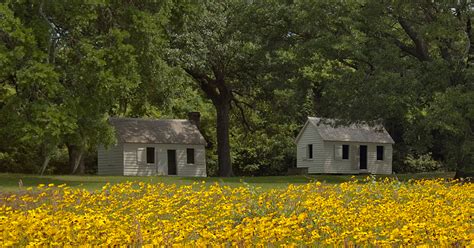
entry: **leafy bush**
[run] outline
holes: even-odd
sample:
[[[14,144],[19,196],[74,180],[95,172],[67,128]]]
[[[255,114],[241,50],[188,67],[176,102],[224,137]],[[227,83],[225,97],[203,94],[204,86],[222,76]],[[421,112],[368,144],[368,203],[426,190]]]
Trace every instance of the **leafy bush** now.
[[[405,168],[406,172],[422,172],[435,171],[440,169],[441,167],[441,163],[433,159],[431,153],[427,153],[427,154],[416,155],[408,154],[404,161],[405,165]]]
[[[234,135],[233,140],[235,145],[233,151],[234,173],[239,176],[258,176],[281,175],[286,174],[288,167],[295,163],[295,154],[296,148],[290,127],[285,129],[279,126],[278,131],[269,132],[268,130],[256,131],[249,135]]]

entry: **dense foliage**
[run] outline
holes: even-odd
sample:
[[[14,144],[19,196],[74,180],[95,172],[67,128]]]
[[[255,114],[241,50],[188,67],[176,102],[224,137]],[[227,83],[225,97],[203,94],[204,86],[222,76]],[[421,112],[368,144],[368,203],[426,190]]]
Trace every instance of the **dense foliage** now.
[[[5,0],[0,6],[0,170],[30,172],[78,172],[93,171],[96,146],[100,143],[107,145],[114,142],[113,132],[107,124],[107,117],[113,116],[185,118],[188,111],[201,111],[203,119],[203,132],[212,145],[207,153],[210,175],[266,175],[282,173],[295,164],[295,146],[293,140],[308,115],[336,118],[350,122],[383,123],[395,140],[394,168],[397,172],[443,168],[472,170],[474,159],[474,58],[473,4],[468,1],[343,1],[336,4],[326,1],[303,0],[241,1],[189,1],[173,0],[126,2],[100,0],[96,3],[53,1]]]
[[[285,246],[294,247],[307,246],[364,247],[368,246],[387,247],[411,246],[436,247],[467,247],[473,244],[474,184],[425,180],[406,183],[395,181],[374,181],[370,179],[365,183],[351,182],[334,185],[326,185],[318,182],[267,191],[246,187],[230,187],[217,184],[196,183],[192,185],[179,187],[165,184],[127,183],[105,186],[99,191],[91,193],[85,190],[68,188],[63,185],[41,185],[33,190],[0,198],[0,225],[2,229],[0,240],[5,246],[77,246],[81,245],[180,246],[205,247],[212,246]]]

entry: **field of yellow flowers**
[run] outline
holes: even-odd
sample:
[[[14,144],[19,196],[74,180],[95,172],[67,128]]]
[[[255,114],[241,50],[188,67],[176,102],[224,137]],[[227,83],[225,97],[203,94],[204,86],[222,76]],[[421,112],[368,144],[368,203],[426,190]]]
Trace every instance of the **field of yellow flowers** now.
[[[222,186],[218,184],[197,183],[187,186],[178,186],[166,184],[126,183],[104,186],[102,190],[91,192],[80,189],[72,189],[62,185],[41,185],[37,188],[20,193],[0,196],[0,242],[6,246],[75,246],[86,245],[181,246],[333,246],[372,246],[383,247],[424,245],[429,246],[474,246],[474,184],[431,180],[411,181],[405,184],[394,180],[368,180],[362,183],[355,181],[330,186],[318,182],[278,189],[264,191],[249,186],[235,187]]]

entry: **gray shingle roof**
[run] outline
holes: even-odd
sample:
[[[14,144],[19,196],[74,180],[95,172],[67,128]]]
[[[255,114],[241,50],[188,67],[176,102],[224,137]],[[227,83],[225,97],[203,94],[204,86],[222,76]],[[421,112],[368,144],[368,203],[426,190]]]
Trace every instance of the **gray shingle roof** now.
[[[323,119],[315,117],[308,117],[308,121],[315,126],[321,136],[323,140],[332,141],[349,141],[356,142],[379,143],[388,143],[393,144],[395,143],[383,126],[370,126],[366,124],[352,124],[348,126],[338,126],[334,127],[335,120],[329,119]]]
[[[135,118],[110,118],[109,121],[116,131],[116,135],[119,142],[128,143],[144,143],[167,144],[200,144],[205,145],[206,141],[196,126],[187,120],[176,119],[164,120],[143,119]]]

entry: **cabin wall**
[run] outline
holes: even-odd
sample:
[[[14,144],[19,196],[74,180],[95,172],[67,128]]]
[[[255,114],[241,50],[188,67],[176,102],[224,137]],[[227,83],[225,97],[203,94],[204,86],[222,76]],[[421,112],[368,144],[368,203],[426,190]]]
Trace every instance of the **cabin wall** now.
[[[358,163],[356,160],[355,147],[358,143],[344,142],[338,142],[324,141],[324,152],[323,173],[330,173],[353,174],[358,174],[360,170],[359,169]],[[336,157],[336,147],[341,145],[349,145],[349,159],[344,159]]]
[[[119,144],[121,143],[108,147],[107,149],[102,145],[98,147],[98,175],[123,175],[124,170],[123,169],[123,144]]]
[[[124,174],[127,175],[137,176],[158,175],[168,175],[168,157],[167,150],[176,150],[177,175],[180,176],[199,177],[203,177],[207,176],[206,170],[205,151],[204,145],[191,145],[169,144],[136,144],[128,143],[124,145]],[[146,162],[146,147],[155,147],[155,163],[151,164]],[[195,164],[187,164],[186,149],[191,148],[195,149]],[[144,152],[144,156],[140,159],[136,156],[141,154],[140,150]]]
[[[373,144],[368,146],[368,171],[373,174],[392,174],[393,147],[392,144]],[[379,145],[383,145],[384,147],[384,160],[380,161],[376,160],[376,146],[378,146]]]
[[[348,174],[370,173],[375,174],[392,174],[392,157],[393,149],[392,144],[364,143],[354,142],[323,141],[322,138],[315,127],[308,122],[303,129],[297,141],[297,167],[301,168],[305,167],[308,168],[308,173]],[[359,170],[359,145],[367,145],[367,170]],[[336,147],[337,147],[343,145],[349,145],[349,159],[343,159],[336,156]],[[376,148],[379,144],[384,146],[384,160],[378,161],[376,158]],[[312,144],[313,148],[313,159],[308,158],[308,144]]]
[[[363,173],[363,172],[375,174],[392,174],[392,156],[393,150],[391,144],[364,143],[354,142],[346,142],[324,141],[325,159],[323,167],[323,173],[330,173],[353,174]],[[359,145],[367,145],[367,170],[363,170],[359,169]],[[349,145],[349,159],[341,159],[336,156],[336,147],[340,145]],[[376,146],[384,146],[384,160],[376,160]]]
[[[325,173],[324,171],[323,164],[325,159],[324,156],[324,144],[322,139],[315,127],[311,124],[307,123],[302,131],[301,135],[297,141],[297,168],[308,168],[308,173]],[[313,158],[311,159],[307,157],[308,151],[308,145],[312,143],[313,149]]]

